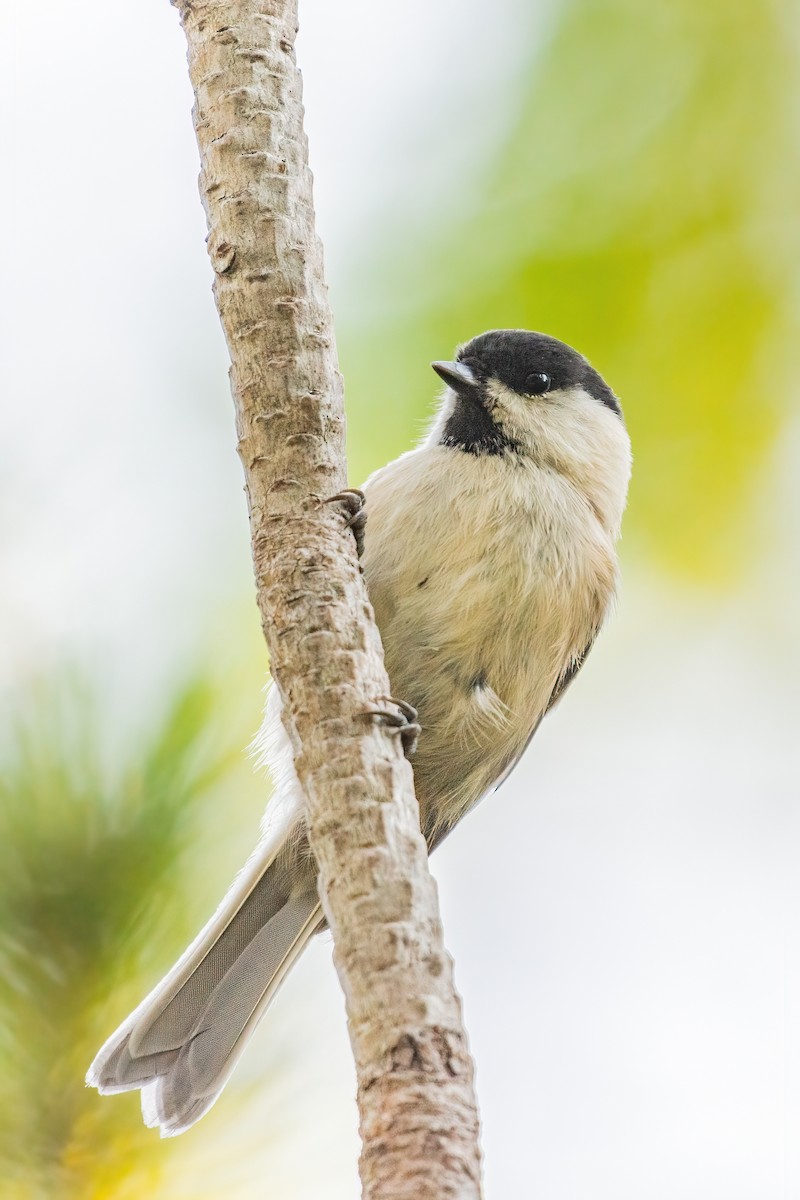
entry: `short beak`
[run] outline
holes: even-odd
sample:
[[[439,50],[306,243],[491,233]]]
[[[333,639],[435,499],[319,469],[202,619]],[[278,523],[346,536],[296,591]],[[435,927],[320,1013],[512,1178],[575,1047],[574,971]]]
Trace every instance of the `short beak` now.
[[[433,369],[447,385],[457,392],[475,388],[477,380],[473,372],[466,364],[456,361],[436,361],[431,364]]]

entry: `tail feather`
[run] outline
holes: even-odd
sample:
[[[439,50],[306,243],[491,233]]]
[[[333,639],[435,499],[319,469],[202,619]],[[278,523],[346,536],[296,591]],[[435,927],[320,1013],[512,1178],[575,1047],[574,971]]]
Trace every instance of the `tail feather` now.
[[[252,946],[253,939],[277,922],[288,903],[291,884],[287,871],[274,863],[265,871],[224,928],[219,932],[208,951],[180,984],[166,1005],[149,1020],[140,1020],[130,1039],[131,1052],[138,1056],[181,1047],[196,1029],[198,1014],[203,1012],[208,998],[224,985],[229,974]],[[272,959],[270,955],[264,959],[264,970]]]
[[[214,918],[172,971],[99,1051],[86,1080],[104,1094],[141,1088],[144,1118],[159,1125],[166,1136],[181,1132],[207,1111],[222,1090],[248,1038],[288,970],[322,920],[312,863],[301,865],[295,857],[292,863],[274,859],[254,882],[252,866],[246,873],[250,887],[243,897],[242,876]]]
[[[291,748],[280,721],[280,696],[274,689],[267,707],[264,737],[278,794],[268,811],[260,843],[206,926],[168,974],[100,1049],[87,1075],[87,1083],[105,1094],[141,1088],[144,1123],[161,1128],[162,1137],[180,1133],[201,1117],[217,1099],[249,1037],[285,975],[323,919],[316,889],[316,872],[302,829],[302,797],[292,761]]]
[[[196,1022],[196,1028],[186,1040],[152,1095],[164,1134],[179,1133],[203,1115],[216,1099],[230,1075],[241,1052],[285,975],[321,921],[321,912],[317,895],[314,891],[290,899],[263,927],[248,945],[215,989]]]

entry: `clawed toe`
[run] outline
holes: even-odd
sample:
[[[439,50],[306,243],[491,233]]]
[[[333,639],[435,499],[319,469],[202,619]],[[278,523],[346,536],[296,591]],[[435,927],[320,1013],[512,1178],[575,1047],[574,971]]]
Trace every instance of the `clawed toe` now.
[[[416,708],[407,702],[388,695],[382,696],[377,697],[378,701],[383,701],[394,705],[399,709],[408,723],[416,723],[418,716],[418,712]]]
[[[364,710],[366,715],[379,717],[385,725],[387,732],[399,734],[405,756],[410,757],[416,750],[419,737],[422,731],[417,719],[417,711],[412,705],[389,696],[379,696],[378,700],[394,705],[394,709],[372,706]]]
[[[365,494],[361,489],[353,488],[347,488],[325,499],[322,503],[340,503],[348,518],[345,522],[345,528],[351,528],[355,538],[358,557],[362,555],[364,547],[364,531],[367,519],[367,513],[365,507]]]

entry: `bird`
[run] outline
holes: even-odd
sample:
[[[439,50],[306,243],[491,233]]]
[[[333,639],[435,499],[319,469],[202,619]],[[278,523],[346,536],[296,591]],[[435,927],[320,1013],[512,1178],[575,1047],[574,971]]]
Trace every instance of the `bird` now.
[[[575,679],[613,605],[619,573],[616,549],[631,471],[631,449],[619,399],[585,357],[555,337],[521,328],[488,331],[459,346],[454,359],[430,364],[444,385],[433,421],[420,444],[373,474],[362,487],[331,498],[349,505],[365,582],[381,636],[393,695],[374,710],[401,731],[412,762],[422,832],[431,851],[480,800],[499,786],[517,764],[541,722]],[[260,743],[274,787],[256,848],[205,927],[166,976],[102,1046],[87,1074],[87,1083],[105,1094],[140,1089],[144,1122],[167,1136],[179,1135],[202,1117],[215,1102],[280,983],[324,921],[317,891],[317,873],[306,832],[304,800],[281,719],[281,693],[271,688]]]

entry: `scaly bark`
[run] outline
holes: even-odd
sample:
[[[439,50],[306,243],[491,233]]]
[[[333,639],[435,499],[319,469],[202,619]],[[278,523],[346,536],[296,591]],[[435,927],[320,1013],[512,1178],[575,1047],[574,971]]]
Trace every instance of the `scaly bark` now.
[[[361,1173],[366,1200],[474,1200],[481,1195],[478,1126],[472,1067],[413,792],[412,774],[397,741],[363,716],[365,708],[390,691],[379,638],[349,534],[334,506],[319,503],[346,485],[343,399],[319,241],[316,237],[299,76],[295,63],[296,0],[175,0],[187,39],[210,257],[215,273],[214,291],[229,349],[240,453],[245,473],[259,606],[275,679],[284,697],[286,720],[308,805],[311,843],[318,863],[320,895],[334,937],[335,959],[346,999],[357,1077],[362,1139]]]

